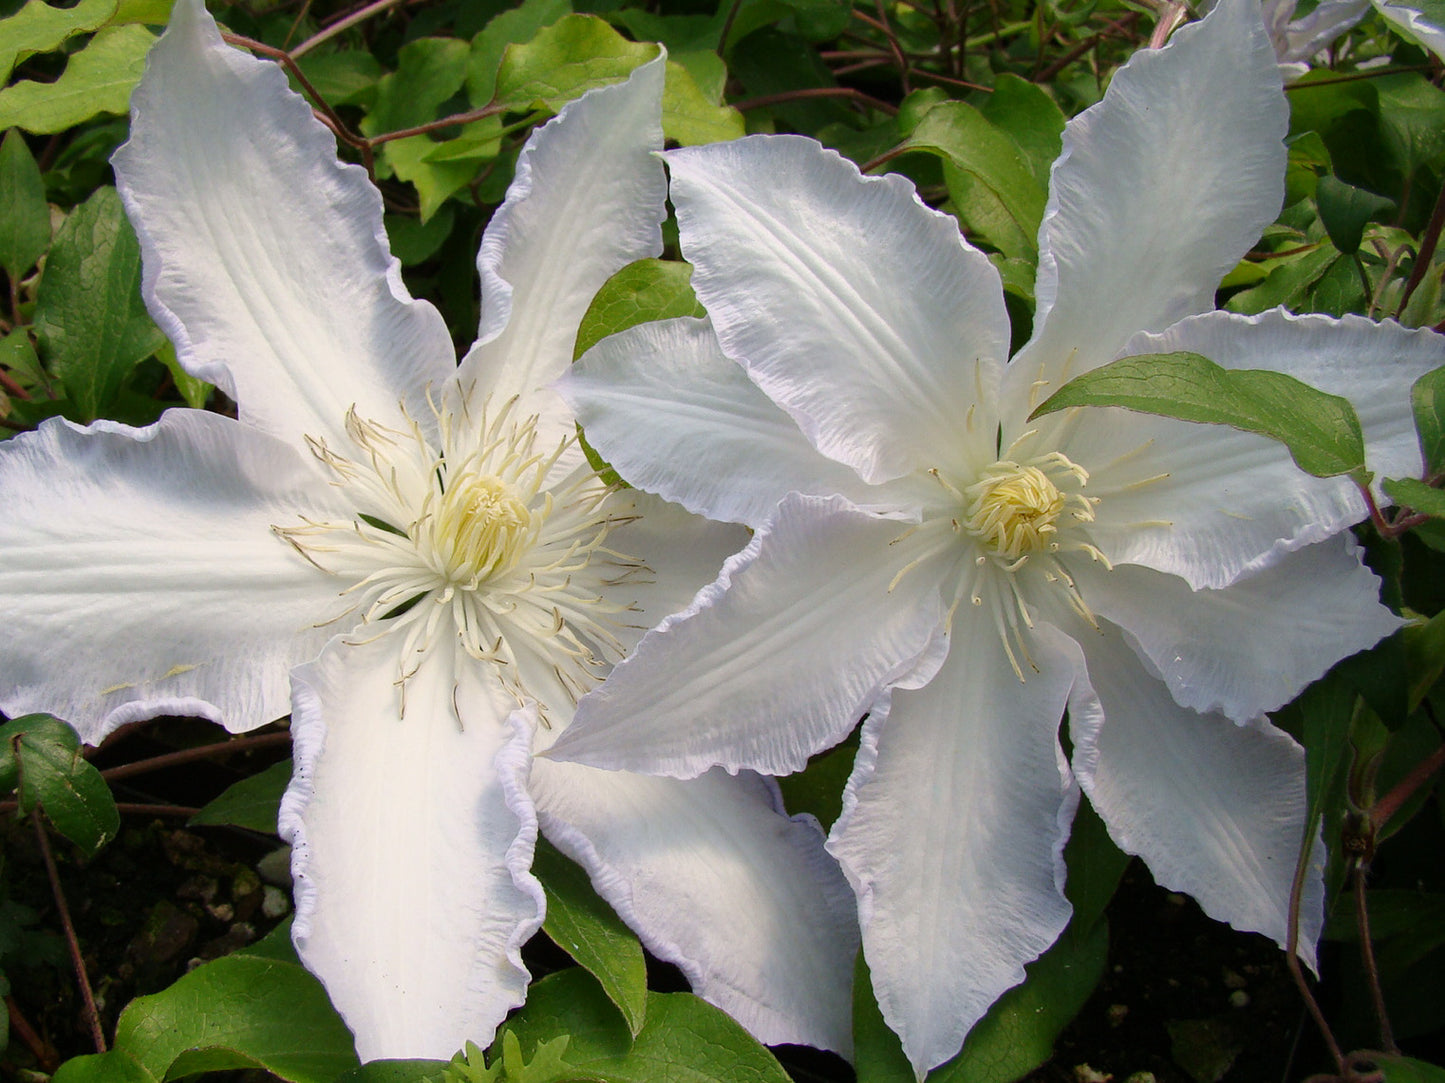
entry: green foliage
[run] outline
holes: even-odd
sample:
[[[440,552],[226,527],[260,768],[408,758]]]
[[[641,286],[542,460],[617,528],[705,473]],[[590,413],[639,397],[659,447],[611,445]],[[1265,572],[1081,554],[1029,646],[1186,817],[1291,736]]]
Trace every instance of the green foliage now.
[[[1411,396],[1414,418],[1427,474],[1435,474],[1445,469],[1445,366],[1420,377],[1412,387]]]
[[[41,807],[53,825],[86,855],[92,855],[117,834],[120,822],[115,803],[101,774],[83,758],[78,737],[70,727],[48,715],[26,715],[0,726],[0,792],[17,789],[20,810],[31,814]]]
[[[190,825],[231,825],[271,834],[277,833],[277,818],[281,799],[291,779],[292,763],[288,758],[234,784],[190,818]]]
[[[37,134],[57,133],[101,114],[120,114],[126,112],[131,92],[142,73],[145,56],[156,37],[140,25],[109,26],[97,34],[87,46],[70,59],[63,75],[53,83],[22,81],[0,90],[0,128],[19,127]]]
[[[685,264],[647,259],[628,264],[606,282],[591,303],[580,324],[573,357],[579,357],[603,338],[643,322],[686,316],[704,316],[705,312],[697,301],[690,284],[692,268]]]
[[[51,370],[60,378],[81,419],[90,420],[103,415],[115,402],[122,385],[134,366],[161,347],[165,339],[146,311],[139,292],[141,270],[139,245],[114,188],[103,188],[70,214],[56,235],[40,284],[36,312],[36,330]]]
[[[543,931],[593,976],[625,1019],[631,1035],[636,1037],[644,1025],[648,997],[644,953],[636,937],[593,889],[585,871],[554,848],[546,839],[538,838],[532,870],[544,886],[547,905]]]
[[[1380,219],[1394,209],[1393,202],[1361,188],[1346,184],[1330,174],[1319,178],[1316,193],[1320,218],[1335,248],[1347,255],[1354,254],[1359,248],[1366,222]]]
[[[1362,429],[1349,401],[1317,390],[1289,376],[1267,370],[1228,370],[1195,353],[1132,355],[1075,377],[1046,400],[1031,416],[1038,417],[1064,409],[1083,406],[1114,406],[1194,422],[1221,424],[1266,436],[1284,443],[1300,468],[1320,478],[1346,474],[1366,483]]]
[[[49,246],[51,237],[49,209],[40,172],[23,138],[17,130],[10,130],[0,144],[0,206],[7,209],[0,219],[0,267],[13,282],[33,267]]]
[[[94,31],[109,22],[116,12],[117,0],[84,0],[70,8],[51,7],[42,0],[28,0],[18,12],[0,21],[0,82],[8,80],[16,63],[33,54],[50,52],[57,49],[73,36]]]
[[[629,42],[603,20],[590,15],[567,15],[537,33],[529,42],[507,46],[495,80],[495,102],[520,112],[537,107],[556,112],[567,102],[591,89],[625,79],[633,70],[658,54],[655,46]]]

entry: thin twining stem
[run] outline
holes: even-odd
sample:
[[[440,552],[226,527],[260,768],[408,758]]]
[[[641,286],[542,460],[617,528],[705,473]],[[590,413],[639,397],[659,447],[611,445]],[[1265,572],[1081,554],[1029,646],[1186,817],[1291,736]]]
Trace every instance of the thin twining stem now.
[[[399,4],[405,0],[376,0],[369,5],[325,28],[290,51],[292,58],[298,58],[315,47],[373,16]]]
[[[144,759],[103,770],[100,775],[108,782],[135,775],[238,752],[290,743],[291,735],[287,732],[277,732],[240,737]]]
[[[61,921],[66,942],[82,995],[86,1018],[97,1054],[106,1052],[106,1043],[101,1029],[98,1012],[78,941],[50,847],[41,813],[37,810],[32,817],[37,838]]]

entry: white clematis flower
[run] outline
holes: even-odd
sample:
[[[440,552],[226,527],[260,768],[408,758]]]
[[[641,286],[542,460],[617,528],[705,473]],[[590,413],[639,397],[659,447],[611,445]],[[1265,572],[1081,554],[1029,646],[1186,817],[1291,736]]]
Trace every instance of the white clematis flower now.
[[[481,336],[459,369],[440,314],[408,296],[384,239],[381,199],[359,168],[338,164],[333,140],[275,66],[225,46],[200,0],[181,0],[135,94],[132,138],[115,159],[119,185],[143,246],[145,299],[187,368],[237,399],[241,420],[176,409],[148,428],[55,421],[0,445],[0,605],[6,614],[0,709],[59,713],[92,744],[126,722],[165,713],[203,715],[240,732],[293,709],[296,773],[281,810],[297,885],[296,945],[354,1031],[361,1057],[448,1057],[468,1039],[483,1043],[527,989],[519,948],[541,922],[544,896],[529,871],[537,826],[578,862],[649,947],[764,1040],[848,1048],[849,980],[858,937],[847,885],[812,822],[786,819],[771,781],[716,772],[691,784],[532,760],[569,722],[576,697],[596,684],[650,623],[684,605],[746,533],[703,521],[646,494],[618,492],[599,481],[576,446],[574,415],[546,385],[568,367],[579,322],[594,292],[623,264],[660,252],[665,183],[659,160],[662,60],[572,104],[528,141],[507,199],[488,227],[478,260],[484,289]]]
[[[1102,102],[1067,125],[1042,226],[1034,336],[1011,362],[1003,289],[986,257],[962,241],[954,219],[926,208],[901,176],[863,177],[852,164],[806,138],[762,136],[667,154],[684,250],[712,324],[685,320],[641,326],[596,346],[560,384],[597,449],[631,482],[706,515],[755,525],[756,536],[684,613],[666,620],[592,693],[549,757],[689,777],[714,766],[792,773],[867,716],[843,814],[829,838],[857,893],[867,958],[881,1008],[919,1074],[955,1055],[970,1028],[1068,923],[1061,854],[1081,787],[1123,849],[1145,858],[1158,882],[1193,895],[1212,916],[1285,942],[1290,881],[1305,829],[1303,750],[1264,717],[1337,661],[1398,627],[1346,528],[1366,512],[1350,483],[1303,475],[1280,445],[1254,434],[1101,408],[1027,420],[1034,407],[1069,377],[1126,354],[1190,350],[1233,368],[1275,368],[1352,399],[1361,413],[1372,467],[1395,477],[1421,468],[1407,400],[1412,379],[1445,362],[1445,338],[1385,323],[1271,312],[1250,319],[1212,310],[1215,288],[1281,206],[1287,105],[1256,0],[1224,0],[1212,15],[1119,69]],[[1323,914],[1319,867],[1305,892],[1302,953],[1311,961]],[[1067,708],[1073,759],[1063,756],[1057,729]]]

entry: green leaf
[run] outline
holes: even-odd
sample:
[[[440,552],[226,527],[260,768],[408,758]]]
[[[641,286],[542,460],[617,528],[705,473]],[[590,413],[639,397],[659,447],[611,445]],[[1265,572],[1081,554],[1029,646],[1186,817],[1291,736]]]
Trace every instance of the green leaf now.
[[[851,740],[811,757],[805,770],[777,779],[787,809],[791,814],[807,813],[816,817],[826,832],[841,814],[843,793],[854,764],[857,750],[857,740]]]
[[[1316,196],[1319,215],[1334,246],[1341,252],[1348,255],[1356,252],[1360,245],[1364,228],[1368,222],[1380,220],[1396,207],[1392,201],[1367,190],[1347,184],[1331,174],[1318,178]]]
[[[50,1083],[161,1083],[161,1077],[146,1070],[128,1051],[112,1050],[103,1054],[75,1057],[65,1062],[51,1078]]]
[[[491,102],[494,97],[498,70],[507,47],[530,41],[545,27],[550,26],[573,11],[570,0],[524,0],[521,4],[494,17],[472,41],[467,65],[466,84],[467,96],[473,107],[480,108]]]
[[[670,59],[666,65],[666,80],[662,103],[662,124],[665,136],[683,146],[687,146],[732,140],[745,134],[744,118],[736,109],[707,98],[688,69]]]
[[[437,109],[461,89],[465,80],[469,48],[468,43],[452,38],[420,38],[409,42],[398,51],[398,69],[378,82],[374,107],[361,123],[362,131],[370,136],[414,127],[437,119]]]
[[[299,67],[320,96],[333,106],[358,104],[374,107],[379,84],[386,74],[380,63],[371,53],[357,48],[333,53],[307,53],[297,61]]]
[[[645,258],[623,267],[605,283],[593,299],[579,326],[573,357],[579,357],[603,338],[644,322],[684,316],[706,316],[690,285],[691,265]]]
[[[118,833],[120,821],[113,797],[98,770],[82,757],[78,736],[68,725],[47,715],[31,715],[18,718],[0,727],[0,787],[14,786],[18,776],[20,809],[30,814],[39,805],[56,829],[90,857]]]
[[[1445,1083],[1445,1069],[1414,1058],[1402,1056],[1381,1056],[1372,1059],[1382,1075],[1383,1083]]]
[[[292,762],[288,759],[277,763],[256,774],[238,781],[202,808],[187,821],[189,825],[231,825],[276,835],[279,804],[292,776]]]
[[[531,986],[526,1004],[505,1023],[505,1033],[516,1034],[521,1052],[534,1059],[540,1045],[569,1037],[558,1073],[527,1074],[525,1083],[547,1083],[583,1079],[597,1083],[789,1083],[789,1078],[769,1051],[724,1013],[689,993],[648,993],[645,1026],[634,1039],[597,982],[582,969],[573,968],[549,975]]]
[[[1225,304],[1226,310],[1248,315],[1253,315],[1277,306],[1300,308],[1312,286],[1322,278],[1342,256],[1332,245],[1321,243],[1318,247],[1291,257],[1268,261],[1268,275],[1260,284],[1234,295]]]
[[[130,94],[142,74],[145,58],[156,36],[140,25],[109,26],[97,33],[83,49],[70,57],[63,75],[51,84],[24,80],[0,90],[0,128],[19,127],[36,134],[55,134],[100,114],[122,115],[127,111]]]
[[[439,1083],[447,1066],[447,1061],[404,1060],[372,1062],[343,1073],[334,1083]]]
[[[1135,355],[1100,367],[1070,380],[1032,413],[1031,419],[1075,406],[1112,406],[1194,422],[1222,424],[1284,442],[1297,466],[1316,477],[1350,474],[1358,480],[1365,479],[1363,438],[1357,415],[1348,400],[1320,391],[1284,374],[1266,370],[1227,370],[1199,354],[1181,353]]]
[[[926,113],[903,145],[910,149],[925,150],[937,154],[945,161],[945,173],[956,208],[968,224],[986,233],[987,238],[1008,255],[1036,256],[1038,231],[1046,200],[1046,189],[1037,181],[1030,161],[1018,144],[976,109],[964,102],[950,101],[935,106]],[[988,217],[975,213],[974,206],[977,196],[973,185],[981,185],[1005,211],[1014,231],[1004,237]]]
[[[1426,621],[1415,621],[1405,626],[1402,633],[1408,679],[1408,711],[1414,712],[1445,671],[1445,609]]]
[[[177,358],[174,347],[169,341],[164,341],[155,354],[169,371],[176,389],[188,406],[196,410],[204,407],[212,389],[212,385],[192,375],[181,366]]]
[[[38,167],[23,137],[18,131],[10,130],[0,144],[0,206],[6,209],[0,216],[0,265],[12,282],[18,281],[44,254],[51,240],[50,217],[43,181]]]
[[[1445,367],[1441,367],[1420,377],[1412,387],[1411,398],[1414,417],[1427,476],[1445,470]]]
[[[1051,167],[1061,152],[1061,139],[1066,119],[1053,99],[1038,85],[1011,73],[998,74],[993,91],[981,109],[984,117],[1011,139],[1023,154],[1039,187],[1047,189]]]
[[[127,1054],[156,1079],[227,1067],[260,1067],[294,1083],[330,1083],[342,1072],[357,1065],[351,1035],[330,1004],[320,983],[298,964],[237,953],[197,967],[159,994],[137,998],[123,1011],[117,1025],[114,1049]],[[57,1083],[69,1083],[57,1076]]]
[[[539,107],[558,112],[562,105],[591,89],[624,80],[635,68],[657,56],[657,46],[630,42],[604,21],[592,15],[568,15],[542,30],[528,43],[508,45],[496,76],[495,101],[517,112]]]
[[[0,84],[8,81],[15,65],[30,55],[54,51],[72,36],[93,31],[105,24],[116,11],[116,0],[84,0],[70,8],[51,7],[41,0],[30,0],[18,12],[0,22]]]
[[[2,366],[28,386],[44,386],[48,381],[25,328],[21,327],[14,330],[0,340],[0,366]]]
[[[1064,854],[1067,869],[1066,894],[1074,910],[1070,927],[1076,930],[1086,930],[1103,919],[1105,909],[1112,898],[1131,858],[1116,846],[1102,820],[1088,802],[1080,802]]]
[[[147,314],[140,295],[141,263],[139,246],[114,188],[103,187],[72,212],[58,232],[39,285],[35,328],[53,369],[87,421],[103,414],[136,364],[160,348],[166,340]]]
[[[960,1054],[927,1074],[928,1083],[1012,1083],[1050,1058],[1056,1037],[1081,1009],[1102,976],[1107,959],[1108,939],[1107,921],[1099,920],[1081,934],[1070,927],[1049,950],[1027,967],[1025,982],[1004,993],[967,1036]],[[914,1075],[896,1036],[887,1028],[874,998],[867,969],[860,953],[854,981],[854,1023],[855,1055],[859,1079],[880,1083],[914,1083]]]
[[[547,905],[543,929],[552,940],[595,977],[626,1020],[631,1035],[636,1036],[644,1025],[647,997],[645,956],[640,942],[603,899],[596,894],[585,871],[554,848],[547,840],[538,838],[532,869],[544,887]]]
[[[445,201],[476,178],[479,168],[476,159],[438,160],[449,148],[464,142],[470,147],[476,146],[472,139],[465,137],[445,142],[435,141],[424,133],[383,143],[383,156],[398,178],[413,184],[420,198],[420,220],[422,226],[427,225],[440,210]],[[464,132],[474,132],[481,129],[500,130],[499,118],[491,118],[466,127]],[[494,137],[487,136],[491,146],[499,146]]]
[[[1408,178],[1421,166],[1437,167],[1445,151],[1445,93],[1418,73],[1387,74],[1370,82],[1378,95],[1380,126],[1386,144],[1404,176]]]
[[[409,215],[387,213],[384,222],[392,251],[404,266],[413,266],[425,261],[435,254],[448,237],[455,221],[455,212],[449,206],[440,206],[437,213],[425,222]]]
[[[1409,508],[1433,518],[1445,518],[1445,491],[1431,486],[1417,479],[1386,479],[1381,483],[1385,492],[1396,505]]]

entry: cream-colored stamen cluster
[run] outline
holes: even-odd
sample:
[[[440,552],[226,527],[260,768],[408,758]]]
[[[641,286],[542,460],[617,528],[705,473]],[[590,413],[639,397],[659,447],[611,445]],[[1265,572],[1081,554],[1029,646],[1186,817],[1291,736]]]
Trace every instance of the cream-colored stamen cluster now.
[[[571,450],[576,438],[571,434],[546,451],[536,450],[538,417],[517,418],[512,400],[495,410],[484,402],[480,418],[433,404],[436,428],[431,436],[409,417],[407,430],[390,428],[348,412],[345,429],[355,451],[345,454],[314,438],[307,441],[357,512],[352,519],[272,528],[317,567],[350,581],[341,594],[351,597],[360,626],[351,641],[359,643],[390,635],[402,636],[398,682],[403,688],[429,651],[451,640],[472,658],[494,664],[499,677],[520,702],[534,700],[543,712],[575,703],[625,651],[617,634],[631,605],[608,599],[618,585],[648,574],[643,564],[605,546],[610,531],[631,519],[630,507]]]

